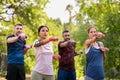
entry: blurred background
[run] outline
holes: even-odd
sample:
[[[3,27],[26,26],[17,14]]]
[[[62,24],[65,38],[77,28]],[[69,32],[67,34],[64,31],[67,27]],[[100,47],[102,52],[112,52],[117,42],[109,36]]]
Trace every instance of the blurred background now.
[[[6,74],[7,60],[6,38],[9,34],[13,34],[14,26],[14,25],[18,23],[22,23],[24,27],[24,33],[28,34],[27,44],[33,44],[33,43],[38,37],[37,30],[40,25],[46,25],[50,28],[49,36],[58,36],[62,41],[62,32],[64,29],[68,29],[70,31],[71,35],[71,39],[73,39],[77,42],[76,49],[77,51],[82,50],[84,51],[83,48],[85,40],[88,38],[87,33],[87,29],[90,25],[94,25],[98,31],[99,31],[105,34],[107,36],[103,39],[100,39],[100,41],[103,41],[104,45],[109,48],[109,52],[106,54],[107,58],[104,62],[104,64],[106,80],[120,80],[120,0],[0,0],[0,77],[4,78]],[[75,64],[77,75],[77,79],[79,80],[83,80],[86,61],[85,60],[85,54],[81,54],[83,55],[77,56],[75,58]],[[29,50],[25,56],[26,75],[30,75],[35,63],[35,53],[33,48]],[[58,66],[58,62],[59,61],[55,60],[53,62],[55,74],[55,77],[57,77]],[[53,45],[54,52],[57,56],[58,52],[58,47],[57,49],[58,42],[54,42]]]

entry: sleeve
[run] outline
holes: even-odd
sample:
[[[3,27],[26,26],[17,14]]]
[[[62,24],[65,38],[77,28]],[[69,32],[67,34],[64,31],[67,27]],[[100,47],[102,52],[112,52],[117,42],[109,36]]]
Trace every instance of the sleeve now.
[[[6,39],[13,37],[15,36],[13,35],[9,35],[9,37],[8,35]]]
[[[61,54],[61,48],[63,47],[60,47],[61,42],[62,44],[61,40],[58,44],[58,52],[60,56]]]
[[[76,41],[74,44],[74,48],[76,48]]]
[[[24,44],[26,44],[26,40],[24,40]]]
[[[58,44],[58,48],[60,49],[61,48],[60,45],[62,43],[61,40]]]
[[[38,47],[40,46],[40,40],[35,40],[33,46],[34,44],[34,48],[35,46]]]

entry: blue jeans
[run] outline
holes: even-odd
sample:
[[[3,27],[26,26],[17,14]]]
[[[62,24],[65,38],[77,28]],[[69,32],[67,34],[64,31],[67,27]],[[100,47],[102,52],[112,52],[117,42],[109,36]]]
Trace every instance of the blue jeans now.
[[[71,71],[59,70],[58,73],[58,80],[76,80],[76,72],[75,71]]]

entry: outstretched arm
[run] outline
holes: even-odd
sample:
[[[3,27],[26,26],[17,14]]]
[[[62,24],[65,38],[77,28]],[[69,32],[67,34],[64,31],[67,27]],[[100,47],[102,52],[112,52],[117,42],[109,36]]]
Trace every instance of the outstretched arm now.
[[[27,35],[22,33],[17,36],[8,38],[7,41],[7,43],[13,43],[17,41],[19,39],[23,39],[23,40],[27,38]]]
[[[75,44],[75,41],[73,40],[70,40],[60,43],[60,47],[65,47],[69,44]]]
[[[96,36],[94,36],[94,37],[85,41],[84,48],[87,49],[89,48],[90,44],[94,42],[96,40]]]
[[[16,37],[9,38],[7,39],[7,43],[11,43],[15,42],[19,39],[18,36],[14,36]]]
[[[58,41],[58,38],[56,37],[50,37],[50,38],[42,40],[39,40],[35,41],[34,46],[34,47],[38,47],[47,43],[51,41]]]

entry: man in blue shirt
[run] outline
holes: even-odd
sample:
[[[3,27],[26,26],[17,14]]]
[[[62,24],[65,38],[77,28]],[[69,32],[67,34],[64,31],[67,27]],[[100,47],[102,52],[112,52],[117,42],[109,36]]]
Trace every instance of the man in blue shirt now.
[[[25,40],[27,37],[27,35],[23,33],[22,34],[23,28],[22,24],[16,24],[14,27],[14,34],[8,36],[7,39],[7,48],[8,56],[7,54],[8,59],[7,74],[6,78],[8,79],[6,80],[25,80],[25,75],[24,60],[24,55],[27,51],[29,49],[33,47],[30,45],[26,45],[26,41]]]

